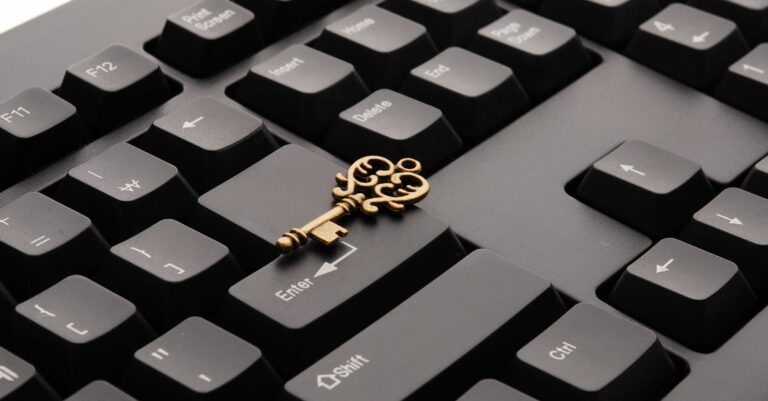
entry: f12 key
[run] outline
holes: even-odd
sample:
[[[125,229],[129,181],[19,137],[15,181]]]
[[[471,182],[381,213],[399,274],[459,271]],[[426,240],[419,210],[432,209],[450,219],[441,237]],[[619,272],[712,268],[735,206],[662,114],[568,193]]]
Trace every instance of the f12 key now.
[[[711,87],[731,63],[748,51],[746,43],[733,22],[682,4],[672,4],[642,25],[628,46],[627,51],[630,56],[647,65],[695,88],[704,89]]]

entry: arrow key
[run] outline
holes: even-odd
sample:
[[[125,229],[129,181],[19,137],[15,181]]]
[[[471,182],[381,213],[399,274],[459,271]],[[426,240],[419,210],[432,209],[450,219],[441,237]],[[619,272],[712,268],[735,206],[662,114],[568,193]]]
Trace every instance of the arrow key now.
[[[741,59],[730,66],[722,80],[716,88],[715,95],[725,102],[758,118],[768,121],[768,109],[764,106],[768,100],[768,44],[761,44]]]
[[[733,61],[749,50],[735,23],[720,17],[704,12],[683,4],[674,3],[641,25],[627,48],[627,52],[629,56],[691,86],[702,89],[711,87]]]
[[[668,238],[658,243],[625,270],[609,295],[611,303],[633,317],[699,351],[708,352],[719,346],[756,308],[756,297],[743,275],[734,263],[676,239]]]
[[[202,193],[212,188],[253,164],[276,149],[277,145],[274,139],[260,119],[210,98],[199,98],[188,105],[154,122],[152,128],[142,138],[139,146],[151,153],[179,168],[182,174],[196,190]]]
[[[658,237],[675,232],[685,224],[693,213],[712,196],[712,190],[700,166],[689,160],[657,147],[641,141],[627,141],[591,166],[577,188],[577,195],[587,203],[653,237]]]
[[[682,233],[682,239],[694,245],[730,260],[737,264],[757,294],[764,294],[768,289],[768,271],[764,263],[768,256],[768,200],[738,188],[727,188],[695,214]]]

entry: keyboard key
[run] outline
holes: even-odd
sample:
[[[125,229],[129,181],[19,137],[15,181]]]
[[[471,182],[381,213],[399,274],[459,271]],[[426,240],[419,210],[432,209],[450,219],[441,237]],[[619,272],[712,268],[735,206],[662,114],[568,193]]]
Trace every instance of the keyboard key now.
[[[530,100],[520,85],[510,68],[462,49],[453,47],[444,51],[434,58],[412,70],[403,87],[403,93],[437,107],[444,112],[452,126],[466,143],[476,143],[499,129],[502,124],[519,116],[529,108]]]
[[[188,105],[156,121],[147,134],[142,137],[139,146],[147,151],[179,168],[181,173],[198,192],[204,192],[212,188],[251,165],[276,149],[278,145],[261,120],[247,113],[237,110],[211,98],[199,98]]]
[[[642,400],[659,399],[671,387],[674,377],[674,365],[653,332],[637,324],[591,305],[581,303],[573,307],[555,323],[517,352],[517,360],[507,377],[515,386],[541,400]]]
[[[235,1],[254,12],[266,36],[269,41],[275,41],[281,37],[301,27],[307,23],[317,18],[330,11],[335,7],[334,0],[237,0]]]
[[[72,274],[90,274],[96,271],[104,261],[107,254],[107,244],[87,217],[37,192],[32,192],[24,195],[13,202],[0,209],[0,259],[4,261],[4,266],[0,271],[0,279],[17,298],[26,299]]]
[[[768,156],[760,160],[752,169],[747,176],[742,187],[744,189],[764,198],[768,198]]]
[[[636,228],[650,236],[657,237],[673,233],[687,223],[691,215],[712,197],[712,189],[700,166],[691,161],[644,142],[634,140],[626,142],[592,165],[578,186],[577,193],[582,200],[600,210]]]
[[[573,29],[543,18],[522,9],[516,9],[494,22],[480,29],[470,49],[479,54],[511,67],[520,80],[527,93],[537,101],[549,96],[575,79],[589,69],[592,62],[590,57]]]
[[[659,6],[657,0],[544,0],[541,5],[540,11],[542,15],[574,28],[582,35],[612,46],[619,46],[625,44],[635,31],[636,27],[659,11]]]
[[[409,157],[419,160],[425,173],[429,174],[448,162],[451,158],[459,154],[462,148],[462,141],[448,123],[439,109],[388,89],[383,89],[375,92],[362,101],[339,114],[339,118],[327,135],[324,141],[324,147],[344,160],[351,162],[366,155],[375,154],[394,160]]]
[[[157,63],[121,45],[114,45],[68,68],[61,86],[61,96],[76,106],[79,114],[89,126],[100,132],[116,126],[164,102],[171,97],[171,90]]]
[[[745,321],[748,315],[756,310],[757,302],[755,295],[734,263],[675,239],[668,238],[661,241],[628,267],[623,273],[610,294],[612,303],[628,314],[646,323],[651,327],[676,339],[692,348],[704,351],[713,351],[732,332],[736,325]]]
[[[0,148],[3,152],[0,156],[0,179],[11,180],[18,178],[66,153],[85,141],[85,131],[76,113],[75,107],[50,92],[40,88],[30,88],[0,103]]]
[[[287,145],[218,187],[200,197],[199,213],[190,220],[191,224],[227,245],[244,268],[254,270],[266,265],[280,254],[274,242],[287,230],[303,224],[324,212],[334,204],[330,191],[335,185],[334,176],[344,169],[296,145]],[[406,212],[414,214],[414,218],[398,221],[398,232],[405,232],[405,225],[411,225],[419,213],[415,209]],[[316,254],[308,252],[307,261],[300,261],[303,266],[314,266]],[[293,271],[280,271],[280,280],[295,276]],[[377,226],[384,226],[383,216],[378,216]],[[333,248],[326,248],[331,253],[336,248],[342,250],[343,245],[339,244]],[[305,272],[312,267],[297,268],[295,272]],[[424,215],[423,229],[428,227],[428,218]],[[364,227],[373,227],[363,224],[359,235],[364,234]],[[360,224],[362,219],[354,219],[353,224]]]
[[[151,337],[152,332],[133,304],[82,276],[70,276],[41,293],[18,305],[11,321],[3,329],[3,343],[23,357],[38,366],[42,374],[62,393],[73,392],[94,379],[106,379],[118,372],[131,353]]]
[[[438,47],[442,48],[466,45],[475,37],[477,30],[502,16],[500,10],[493,0],[488,0],[390,0],[383,3],[382,7],[408,18],[425,26]]]
[[[419,209],[405,211],[406,216],[377,216],[375,224],[356,217],[345,224],[351,233],[340,243],[331,248],[314,243],[266,265],[232,287],[222,307],[222,324],[243,338],[262,347],[283,377],[291,377],[338,346],[404,300],[458,261],[463,254],[463,249],[448,226]],[[335,170],[332,165],[322,164],[317,167],[318,176],[332,177]],[[362,314],[359,305],[366,305]],[[291,181],[292,176],[286,173],[286,178]]]
[[[563,310],[562,304],[549,282],[490,252],[481,250],[474,252],[389,313],[287,383],[286,390],[295,400],[349,400],[454,399],[476,382],[508,363],[515,350],[556,318]]]
[[[532,398],[498,381],[491,379],[485,379],[475,385],[460,398],[456,401],[537,401]]]
[[[274,399],[280,387],[278,379],[262,355],[259,349],[201,318],[191,317],[134,353],[134,362],[126,376],[124,382],[130,393],[142,400],[182,401],[209,400],[261,400]]]
[[[104,381],[94,381],[89,384],[76,393],[69,397],[64,401],[137,401],[119,389]]]
[[[734,22],[738,25],[740,31],[749,42],[756,44],[765,41],[768,36],[768,6],[768,0],[690,0],[688,3],[692,6],[709,12],[721,16]]]
[[[722,80],[716,88],[715,94],[718,98],[755,117],[768,121],[768,111],[764,106],[768,98],[768,44],[761,44],[728,68]]]
[[[437,49],[423,26],[390,12],[375,6],[367,6],[327,26],[312,45],[317,49],[352,63],[372,91],[384,87],[395,88],[399,87],[411,68],[427,60],[437,54]]]
[[[313,141],[319,141],[340,112],[366,97],[369,93],[361,79],[351,64],[301,44],[290,47],[267,60],[253,67],[238,89],[237,98],[247,106],[291,130]]]
[[[740,56],[747,53],[748,49],[745,42],[734,23],[720,17],[704,12],[683,4],[674,3],[641,25],[628,47],[627,52],[629,56],[655,69],[695,88],[704,89],[711,87],[727,68]]]
[[[162,59],[194,76],[208,76],[263,47],[264,41],[259,27],[253,13],[236,4],[226,0],[202,0],[168,17],[164,29],[157,42],[157,53]]]
[[[727,188],[694,215],[682,234],[682,239],[689,243],[730,260],[737,264],[755,291],[760,295],[768,291],[768,272],[765,267],[764,262],[768,256],[768,200],[737,188]]]
[[[43,378],[39,376],[34,366],[31,365],[0,346],[0,398],[4,401],[53,401],[59,399]]]
[[[162,220],[144,231],[112,248],[114,262],[100,276],[100,281],[110,288],[134,302],[154,327],[170,328],[190,315],[207,314],[216,308],[229,287],[242,276],[241,271],[225,246],[173,220]]]
[[[121,143],[115,145],[89,161],[71,170],[60,186],[57,196],[64,203],[82,212],[93,219],[111,243],[120,241],[144,229],[158,220],[165,218],[179,218],[185,215],[194,204],[194,195],[175,167],[129,144]]]

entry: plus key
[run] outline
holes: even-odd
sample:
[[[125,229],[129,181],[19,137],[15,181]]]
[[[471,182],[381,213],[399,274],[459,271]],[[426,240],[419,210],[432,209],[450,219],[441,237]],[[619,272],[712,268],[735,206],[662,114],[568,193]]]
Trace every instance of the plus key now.
[[[628,47],[627,52],[631,57],[691,86],[702,89],[711,87],[731,63],[749,50],[735,23],[725,19],[696,9],[686,5],[674,3],[641,25]]]

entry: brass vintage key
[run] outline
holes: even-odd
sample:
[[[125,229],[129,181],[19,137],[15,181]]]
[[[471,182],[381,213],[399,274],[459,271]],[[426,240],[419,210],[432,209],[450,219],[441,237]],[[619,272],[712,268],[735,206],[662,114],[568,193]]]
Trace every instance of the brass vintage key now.
[[[402,159],[396,164],[383,157],[377,156],[366,156],[358,160],[350,166],[346,176],[340,173],[335,176],[338,186],[332,189],[332,197],[339,201],[332,209],[299,228],[294,228],[287,232],[275,244],[283,252],[289,252],[298,248],[306,243],[310,237],[326,245],[331,245],[349,233],[347,229],[334,222],[360,208],[365,215],[376,215],[382,205],[395,212],[402,212],[407,205],[413,204],[425,198],[429,191],[429,183],[420,175],[421,165],[417,160],[409,158]]]

